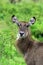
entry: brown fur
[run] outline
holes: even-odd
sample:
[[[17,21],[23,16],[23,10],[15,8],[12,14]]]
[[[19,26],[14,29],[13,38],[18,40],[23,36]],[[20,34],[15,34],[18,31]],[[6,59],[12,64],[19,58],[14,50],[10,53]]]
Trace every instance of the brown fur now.
[[[27,64],[28,65],[43,65],[43,43],[38,42],[29,38],[29,37],[24,38],[26,39],[20,39],[18,40],[16,46],[17,44],[17,46],[24,56],[25,60]]]
[[[12,18],[13,23],[16,23],[17,24],[19,28],[19,32],[20,36],[18,40],[17,41],[16,45],[20,51],[22,53],[27,64],[28,65],[43,65],[43,42],[39,42],[35,40],[34,41],[31,37],[31,33],[29,29],[28,28],[29,26],[35,23],[36,19],[35,17],[32,17],[28,23],[27,21],[27,23],[23,21],[22,23],[22,21],[20,22],[18,21],[15,15],[13,15]],[[22,34],[22,35],[21,36],[21,34]],[[22,38],[22,36],[23,36],[23,37]]]

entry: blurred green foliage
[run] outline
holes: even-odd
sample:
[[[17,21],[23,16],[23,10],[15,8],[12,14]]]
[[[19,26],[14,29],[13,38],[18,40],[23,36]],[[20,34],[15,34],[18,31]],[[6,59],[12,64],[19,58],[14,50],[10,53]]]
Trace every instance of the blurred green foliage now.
[[[29,21],[31,17],[35,16],[36,18],[36,22],[32,27],[31,25],[30,29],[32,33],[33,38],[38,40],[43,41],[43,37],[39,34],[43,34],[43,3],[36,3],[32,2],[30,3],[22,2],[14,4],[11,4],[9,1],[5,0],[7,1],[4,0],[2,1],[0,1],[0,65],[26,65],[26,64],[21,54],[18,53],[15,47],[16,42],[15,44],[16,41],[16,37],[18,30],[18,29],[17,25],[12,23],[11,17],[13,14],[16,15],[19,21],[24,21],[28,22]]]

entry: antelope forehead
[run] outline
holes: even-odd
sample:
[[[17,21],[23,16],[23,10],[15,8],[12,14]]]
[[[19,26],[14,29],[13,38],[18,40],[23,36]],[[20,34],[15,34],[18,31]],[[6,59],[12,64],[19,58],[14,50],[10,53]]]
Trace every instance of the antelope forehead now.
[[[19,23],[23,26],[24,26],[29,23],[27,22],[22,21],[22,22]]]
[[[26,29],[26,27],[22,26],[24,27],[20,27],[19,30],[20,31],[24,32]]]

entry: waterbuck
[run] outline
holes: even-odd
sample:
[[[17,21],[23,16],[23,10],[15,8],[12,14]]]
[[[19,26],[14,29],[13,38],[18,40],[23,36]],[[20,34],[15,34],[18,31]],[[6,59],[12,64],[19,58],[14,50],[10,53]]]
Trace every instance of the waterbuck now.
[[[34,24],[36,20],[36,18],[34,17],[31,18],[29,22],[21,22],[23,21],[20,22],[18,21],[15,15],[13,15],[12,18],[13,23],[16,23],[18,26],[19,27],[18,36],[17,40],[16,45],[20,51],[23,55],[27,65],[43,65],[43,42],[35,41],[37,40],[32,39],[31,34],[29,27],[30,26]]]

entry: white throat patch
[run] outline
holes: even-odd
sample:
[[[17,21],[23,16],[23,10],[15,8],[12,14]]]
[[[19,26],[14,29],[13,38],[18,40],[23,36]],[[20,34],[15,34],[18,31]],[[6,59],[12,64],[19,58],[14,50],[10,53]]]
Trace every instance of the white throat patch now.
[[[18,32],[17,37],[17,41],[20,37],[20,34]]]

